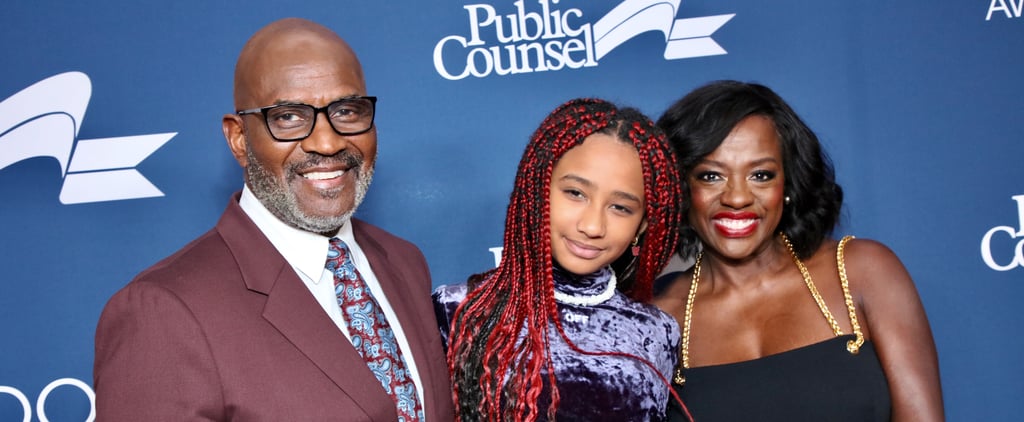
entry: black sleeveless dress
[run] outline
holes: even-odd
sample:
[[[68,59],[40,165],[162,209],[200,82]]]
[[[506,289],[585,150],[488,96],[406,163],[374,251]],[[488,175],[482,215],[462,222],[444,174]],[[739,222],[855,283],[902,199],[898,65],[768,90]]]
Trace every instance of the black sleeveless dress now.
[[[861,347],[858,355],[853,355],[846,350],[846,342],[856,337],[852,335],[843,335],[815,344],[749,361],[685,369],[686,386],[674,386],[697,422],[736,421],[806,421],[855,422],[890,421],[891,405],[888,385],[872,343],[867,340]],[[670,401],[669,412],[670,421],[688,421],[675,401]]]

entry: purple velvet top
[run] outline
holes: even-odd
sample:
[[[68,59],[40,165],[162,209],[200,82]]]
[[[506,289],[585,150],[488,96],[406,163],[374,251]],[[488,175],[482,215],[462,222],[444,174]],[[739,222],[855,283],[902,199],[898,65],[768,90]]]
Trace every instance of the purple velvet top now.
[[[561,400],[555,417],[564,421],[660,421],[665,419],[665,410],[670,396],[669,388],[651,368],[636,359],[616,356],[589,356],[572,351],[552,326],[549,343]],[[645,359],[669,381],[677,361],[680,333],[675,319],[651,305],[636,302],[617,291],[608,301],[590,306],[557,303],[565,335],[583,350],[596,352],[613,351],[627,353]],[[582,278],[555,268],[554,275],[556,290],[574,296],[593,296],[605,291],[612,270],[606,268]],[[468,292],[465,284],[438,287],[432,295],[444,343],[447,348],[451,317]],[[549,402],[549,397],[545,392],[538,403],[542,421]]]

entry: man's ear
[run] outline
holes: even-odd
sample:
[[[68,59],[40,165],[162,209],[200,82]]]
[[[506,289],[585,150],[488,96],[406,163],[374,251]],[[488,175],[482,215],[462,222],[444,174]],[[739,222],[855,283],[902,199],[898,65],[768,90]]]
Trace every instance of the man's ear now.
[[[247,147],[245,132],[241,116],[234,114],[225,114],[222,120],[222,128],[225,139],[234,157],[241,167],[245,168],[248,166]]]

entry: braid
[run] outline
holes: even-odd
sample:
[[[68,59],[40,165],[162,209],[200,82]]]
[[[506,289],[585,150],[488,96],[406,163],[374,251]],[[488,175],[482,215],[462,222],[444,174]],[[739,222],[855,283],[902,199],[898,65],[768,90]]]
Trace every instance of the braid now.
[[[666,264],[677,243],[681,195],[677,165],[662,133],[650,120],[634,109],[619,109],[604,100],[576,99],[557,107],[533,134],[519,165],[507,212],[501,264],[493,270],[471,277],[468,296],[453,315],[449,367],[453,377],[454,396],[458,417],[467,421],[488,420],[531,421],[539,418],[538,399],[546,390],[550,396],[550,405],[544,412],[552,420],[559,402],[549,344],[550,328],[554,328],[574,351],[595,354],[578,349],[563,333],[554,296],[553,264],[550,237],[550,185],[553,168],[562,155],[594,133],[607,133],[636,146],[642,163],[645,192],[645,217],[648,224],[635,273],[628,282],[627,296],[647,302],[651,297],[653,280]]]
[[[620,125],[616,134],[618,138],[631,142],[637,149],[640,157],[645,187],[645,217],[648,224],[647,229],[644,233],[635,273],[632,278],[626,277],[627,295],[636,300],[647,303],[653,297],[653,281],[664,268],[675,249],[678,241],[678,227],[682,222],[681,204],[678,202],[683,199],[680,176],[677,169],[676,157],[668,145],[664,135],[650,120],[634,109],[625,109],[620,113],[625,124]]]

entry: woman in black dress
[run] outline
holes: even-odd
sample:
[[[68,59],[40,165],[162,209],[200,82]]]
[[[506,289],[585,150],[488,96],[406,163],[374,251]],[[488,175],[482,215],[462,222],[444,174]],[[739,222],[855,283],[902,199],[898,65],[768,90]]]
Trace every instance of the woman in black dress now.
[[[670,107],[658,121],[678,154],[684,183],[688,221],[681,233],[680,253],[697,261],[692,269],[676,277],[659,293],[656,304],[676,317],[683,332],[675,387],[699,422],[751,420],[813,421],[935,421],[944,419],[936,351],[925,313],[910,275],[893,252],[874,240],[829,237],[839,218],[843,195],[829,160],[815,135],[780,97],[765,86],[723,80],[698,88]]]

